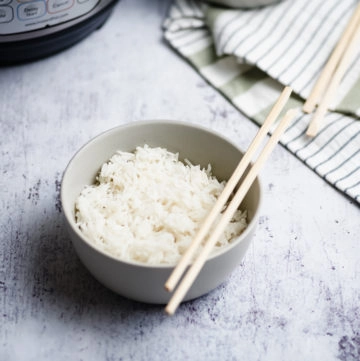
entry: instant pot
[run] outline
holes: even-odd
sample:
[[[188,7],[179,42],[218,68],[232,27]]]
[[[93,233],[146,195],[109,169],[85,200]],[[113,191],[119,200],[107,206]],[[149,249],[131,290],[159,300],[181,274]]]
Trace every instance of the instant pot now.
[[[104,23],[110,14],[117,0],[0,0],[0,65],[8,65],[33,60],[50,55],[66,48],[81,40]]]

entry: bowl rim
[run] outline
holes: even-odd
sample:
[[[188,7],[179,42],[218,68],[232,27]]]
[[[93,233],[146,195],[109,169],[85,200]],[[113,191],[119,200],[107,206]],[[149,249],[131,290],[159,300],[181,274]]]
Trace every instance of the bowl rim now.
[[[173,269],[177,264],[148,264],[132,260],[126,260],[112,255],[96,245],[87,237],[82,233],[79,227],[77,227],[73,216],[64,208],[65,200],[64,188],[63,185],[67,178],[69,169],[76,158],[95,142],[97,142],[114,132],[121,131],[125,129],[147,125],[172,125],[183,126],[189,128],[194,128],[220,138],[231,145],[244,154],[244,152],[231,140],[217,131],[202,125],[186,121],[172,120],[141,120],[139,121],[133,121],[110,128],[93,137],[81,146],[70,159],[63,173],[60,190],[61,208],[67,223],[79,238],[89,247],[103,256],[117,262],[120,262],[132,266],[151,269]],[[259,190],[259,198],[258,205],[253,215],[252,219],[248,224],[245,230],[228,245],[209,255],[206,262],[219,257],[225,253],[229,252],[233,248],[244,240],[247,236],[256,226],[263,200],[263,189],[259,174],[254,180],[258,182]]]

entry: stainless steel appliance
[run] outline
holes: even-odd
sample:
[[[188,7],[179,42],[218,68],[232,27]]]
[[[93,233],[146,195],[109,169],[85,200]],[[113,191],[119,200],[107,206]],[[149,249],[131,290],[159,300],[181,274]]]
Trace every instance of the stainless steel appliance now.
[[[34,60],[52,54],[70,46],[81,40],[104,23],[110,14],[117,0],[0,0],[0,64],[5,65]]]

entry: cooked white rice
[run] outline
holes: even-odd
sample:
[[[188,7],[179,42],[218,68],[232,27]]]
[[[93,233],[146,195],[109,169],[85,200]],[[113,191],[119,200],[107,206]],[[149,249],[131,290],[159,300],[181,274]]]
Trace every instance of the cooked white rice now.
[[[219,182],[211,173],[211,167],[203,169],[188,162],[184,163],[178,160],[178,155],[170,152],[163,148],[152,148],[146,145],[135,149],[134,153],[118,151],[102,167],[97,179],[97,184],[84,187],[76,202],[76,221],[84,235],[98,247],[107,253],[120,259],[150,264],[175,264],[189,245],[199,227],[224,188],[224,182]],[[222,238],[218,241],[214,251],[226,246],[247,227],[246,212],[237,211]]]

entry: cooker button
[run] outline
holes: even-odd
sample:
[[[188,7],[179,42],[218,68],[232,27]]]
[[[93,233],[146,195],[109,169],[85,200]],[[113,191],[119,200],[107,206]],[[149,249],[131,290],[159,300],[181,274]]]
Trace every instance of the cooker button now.
[[[60,12],[66,10],[70,8],[74,5],[74,0],[49,0],[48,3],[48,12],[51,13],[55,13]]]
[[[0,6],[0,23],[8,23],[12,21],[14,17],[13,14],[13,9],[9,6]]]
[[[43,1],[33,1],[35,2],[25,3],[18,6],[18,16],[20,20],[24,20],[38,18],[46,14],[46,9],[45,2]]]
[[[12,0],[0,0],[0,6],[5,5],[6,5],[10,4]]]

